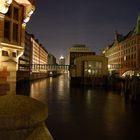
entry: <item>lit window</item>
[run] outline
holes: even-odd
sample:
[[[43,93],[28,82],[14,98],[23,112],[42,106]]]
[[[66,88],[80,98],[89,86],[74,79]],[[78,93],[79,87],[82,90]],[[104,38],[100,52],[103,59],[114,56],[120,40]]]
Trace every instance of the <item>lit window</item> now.
[[[103,62],[97,61],[85,61],[84,64],[84,76],[86,77],[97,76],[101,75],[102,63]]]

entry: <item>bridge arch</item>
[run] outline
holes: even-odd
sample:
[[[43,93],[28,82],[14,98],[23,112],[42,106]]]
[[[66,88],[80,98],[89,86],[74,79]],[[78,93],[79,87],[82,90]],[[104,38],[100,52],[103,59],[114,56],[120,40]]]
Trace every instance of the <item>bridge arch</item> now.
[[[125,77],[126,75],[133,76],[133,75],[140,76],[140,71],[128,70],[126,70],[123,74],[122,72],[122,76]]]

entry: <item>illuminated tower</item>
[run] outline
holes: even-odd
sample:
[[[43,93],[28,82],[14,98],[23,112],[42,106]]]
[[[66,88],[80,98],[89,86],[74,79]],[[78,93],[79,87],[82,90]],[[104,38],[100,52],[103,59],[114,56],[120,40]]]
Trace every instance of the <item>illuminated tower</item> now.
[[[65,65],[65,59],[62,55],[59,59],[59,64],[61,65]]]
[[[21,55],[22,55],[24,50],[25,30],[26,24],[29,20],[35,9],[35,1],[33,0],[0,0],[0,84],[10,83],[11,82],[15,82],[16,80],[16,72],[18,64],[18,60]]]

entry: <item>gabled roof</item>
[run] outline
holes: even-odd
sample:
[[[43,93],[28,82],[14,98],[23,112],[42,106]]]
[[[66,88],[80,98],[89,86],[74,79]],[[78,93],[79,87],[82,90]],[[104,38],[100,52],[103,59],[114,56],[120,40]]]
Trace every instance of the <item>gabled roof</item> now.
[[[130,37],[134,35],[134,29],[132,30],[125,35],[123,40],[121,41],[123,41]]]
[[[113,44],[108,45],[108,48],[111,48],[116,42],[119,43],[126,40],[127,39],[135,35],[140,35],[140,14],[137,19],[137,23],[135,27],[125,35],[119,34],[116,30],[115,35],[115,40],[111,43]]]

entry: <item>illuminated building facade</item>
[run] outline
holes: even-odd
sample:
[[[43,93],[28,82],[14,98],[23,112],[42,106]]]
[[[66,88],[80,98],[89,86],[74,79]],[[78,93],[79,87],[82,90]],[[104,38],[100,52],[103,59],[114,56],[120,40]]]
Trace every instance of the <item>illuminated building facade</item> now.
[[[74,46],[70,48],[69,47],[68,57],[69,65],[74,65],[74,63],[75,59],[81,56],[83,56],[92,55],[90,56],[95,55],[95,52],[93,52],[84,45],[76,45]]]
[[[102,53],[107,57],[108,57],[108,66],[109,70],[112,74],[112,72],[118,73],[122,76],[123,75],[131,75],[135,74],[139,75],[140,73],[140,37],[140,16],[138,16],[137,21],[135,28],[126,35],[124,36],[116,32],[115,35],[115,39],[113,43],[111,45],[104,49]]]
[[[65,65],[65,59],[62,55],[59,59],[59,65]]]
[[[26,32],[25,37],[25,44],[24,53],[19,59],[19,66],[25,66],[25,68],[30,65],[30,67],[28,67],[28,72],[30,69],[30,71],[34,71],[36,69],[38,71],[40,66],[38,65],[44,64],[48,64],[48,52],[42,44],[40,43],[39,42],[34,36],[33,34],[28,34],[30,33]],[[36,68],[33,70],[33,69],[35,66]],[[25,65],[26,64],[28,65]]]
[[[18,64],[19,57],[23,54],[24,50],[25,31],[26,23],[29,21],[30,17],[34,11],[35,9],[35,1],[33,0],[0,0],[0,81],[3,82],[12,82],[16,81],[16,72]]]
[[[42,44],[40,44],[38,40],[33,37],[35,36],[32,36],[31,39],[31,59],[30,63],[33,64],[48,64],[48,52],[44,47]]]
[[[96,77],[100,77],[104,76],[108,74],[107,62],[107,58],[103,56],[95,55],[95,52],[93,52],[90,50],[84,45],[76,45],[69,49],[69,56],[70,72],[70,77],[73,78],[79,77],[80,78],[84,78],[91,77],[89,78]]]
[[[87,56],[82,56],[75,59],[76,61],[75,60],[75,64],[72,68],[71,66],[70,72],[70,76],[73,77],[84,77],[82,78],[91,77],[100,77],[108,75],[108,66],[107,68],[108,59],[106,57],[97,55],[92,55],[94,56],[89,55]]]

